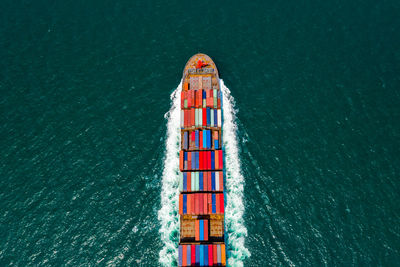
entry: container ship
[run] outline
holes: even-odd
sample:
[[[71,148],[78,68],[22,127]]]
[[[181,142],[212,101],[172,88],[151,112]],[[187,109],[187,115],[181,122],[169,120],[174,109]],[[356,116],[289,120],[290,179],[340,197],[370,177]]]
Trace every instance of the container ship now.
[[[218,71],[215,64],[210,57],[204,54],[197,54],[190,58],[185,67],[183,73],[181,100],[181,132],[179,198],[180,236],[178,258],[178,266],[226,266],[226,253],[224,229],[224,159],[222,143],[222,94],[220,87]]]

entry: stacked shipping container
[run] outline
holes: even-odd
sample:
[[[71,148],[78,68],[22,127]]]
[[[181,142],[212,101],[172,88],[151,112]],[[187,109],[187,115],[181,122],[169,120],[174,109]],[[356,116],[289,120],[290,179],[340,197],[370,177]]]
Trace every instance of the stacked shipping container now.
[[[179,266],[226,266],[225,245],[223,244],[219,244],[197,245],[194,244],[190,245],[179,245]]]
[[[221,134],[222,117],[221,108],[221,91],[211,75],[191,75],[185,79],[181,96],[181,135],[180,168],[181,173],[179,181],[179,211],[181,227],[180,231],[179,266],[226,266],[224,236],[224,201],[223,156]]]

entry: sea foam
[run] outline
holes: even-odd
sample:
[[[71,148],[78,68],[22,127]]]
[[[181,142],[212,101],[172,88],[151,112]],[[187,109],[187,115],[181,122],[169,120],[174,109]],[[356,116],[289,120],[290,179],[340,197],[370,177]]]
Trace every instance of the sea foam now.
[[[247,230],[244,224],[243,213],[244,215],[243,193],[245,181],[241,171],[238,142],[235,103],[234,99],[230,91],[225,85],[222,79],[220,82],[223,98],[223,124],[222,128],[223,136],[223,142],[225,153],[225,161],[226,179],[225,184],[226,196],[225,219],[225,229],[227,233],[228,253],[228,266],[243,266],[243,260],[251,255],[249,251],[245,246],[245,238],[247,235]]]
[[[161,227],[159,231],[161,235],[161,239],[163,243],[163,247],[159,254],[159,261],[162,266],[176,266],[178,254],[179,232],[178,204],[179,196],[178,182],[179,174],[179,161],[180,139],[180,98],[182,87],[182,81],[171,95],[171,108],[165,115],[167,122],[167,136],[165,146],[164,168],[162,178],[161,203],[161,207],[158,213],[158,217]]]

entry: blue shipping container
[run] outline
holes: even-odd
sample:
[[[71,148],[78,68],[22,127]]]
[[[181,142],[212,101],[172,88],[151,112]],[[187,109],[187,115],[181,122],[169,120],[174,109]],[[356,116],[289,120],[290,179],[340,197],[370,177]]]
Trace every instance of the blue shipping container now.
[[[191,263],[191,246],[189,245],[185,246],[187,247],[187,265],[189,265],[190,267]]]
[[[179,247],[179,265],[182,266],[182,258],[183,254],[182,256],[183,249],[181,244]]]
[[[211,140],[212,138],[211,134],[211,130],[206,130],[208,131],[207,136],[207,147],[210,148],[211,148]]]
[[[200,169],[199,168],[199,152],[198,151],[194,153],[196,153],[196,170]]]
[[[195,248],[196,251],[195,252],[196,259],[195,260],[195,264],[198,265],[200,264],[200,260],[199,262],[200,256],[200,245],[196,245]]]
[[[184,133],[184,149],[188,149],[188,133],[186,130]]]
[[[199,225],[200,237],[199,235],[200,241],[202,241],[204,240],[204,221],[202,220],[199,221]]]
[[[216,213],[216,195],[214,194],[212,194],[212,212],[213,214]]]
[[[210,126],[210,108],[207,107],[206,111],[207,119],[207,126]]]
[[[195,144],[196,148],[199,148],[199,132],[197,129],[195,132]]]
[[[205,130],[201,131],[203,132],[203,138],[202,136],[203,140],[203,148],[206,148],[207,147],[206,143],[208,142],[206,142],[207,138],[206,140],[207,136],[207,131]]]
[[[208,245],[203,246],[204,248],[204,266],[208,266],[209,265],[208,262]]]
[[[185,171],[183,174],[183,191],[187,191],[187,174]]]
[[[183,194],[183,214],[187,214],[187,195],[185,194]]]
[[[211,169],[214,170],[215,168],[215,152],[213,151],[211,151]]]
[[[203,245],[199,245],[200,249],[200,266],[204,266],[204,247]]]
[[[204,187],[203,178],[203,174],[201,171],[199,174],[199,190],[202,191],[204,190],[203,185]]]

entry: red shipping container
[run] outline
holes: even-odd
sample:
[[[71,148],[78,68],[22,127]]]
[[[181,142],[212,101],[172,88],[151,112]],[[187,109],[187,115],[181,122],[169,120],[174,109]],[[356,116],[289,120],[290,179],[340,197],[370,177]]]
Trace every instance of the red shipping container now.
[[[206,110],[208,109],[204,108],[202,110],[203,124],[201,125],[206,126],[207,124],[207,111]]]
[[[208,241],[208,220],[204,220],[204,240],[207,241]]]
[[[222,192],[224,188],[223,177],[223,172],[221,171],[219,171],[219,188]]]
[[[200,107],[201,95],[201,90],[197,90],[199,91],[196,91],[196,107],[198,108]]]
[[[189,127],[190,119],[190,115],[189,117],[190,113],[190,110],[186,109],[185,110],[184,112],[185,116],[185,128]]]
[[[207,177],[204,171],[203,174],[203,190],[206,191],[208,190],[208,175]]]
[[[199,214],[199,207],[198,194],[196,194],[198,193],[194,194],[194,200],[195,198],[194,205],[195,203],[194,212],[195,210],[194,214]]]
[[[190,108],[192,104],[191,90],[189,90],[188,93],[188,108]]]
[[[202,170],[202,151],[199,151],[199,169]]]
[[[212,266],[213,264],[213,249],[212,245],[208,245],[208,262],[209,266]]]
[[[218,264],[217,253],[217,245],[212,245],[213,247],[213,264],[216,265]]]
[[[195,245],[191,245],[191,262],[194,267],[196,260]]]
[[[212,214],[212,195],[210,192],[208,195],[208,214]]]
[[[223,155],[222,150],[218,150],[219,166],[220,169],[223,169]]]
[[[213,91],[214,90],[210,89],[210,108],[213,108],[214,106],[214,102]]]
[[[220,194],[215,194],[216,196],[216,214],[219,214],[220,212]]]
[[[208,153],[208,169],[211,170],[211,151],[206,152]]]
[[[179,196],[179,214],[182,215],[183,213],[183,196],[181,193]]]
[[[187,172],[186,175],[187,173],[187,191],[191,191],[191,172]]]
[[[195,213],[195,194],[191,194],[191,214],[194,215]]]
[[[195,96],[195,100],[194,107],[197,108],[198,106],[198,90],[194,91]]]
[[[179,167],[180,165],[180,170],[182,171],[184,167],[184,152],[182,149],[180,152],[180,163]]]
[[[191,109],[191,125],[189,126],[195,126],[195,109]]]
[[[201,192],[199,195],[199,214],[204,214],[203,211],[203,203],[204,205],[203,195]]]
[[[192,90],[192,94],[193,102],[192,100],[193,107],[196,107],[196,91]]]
[[[204,214],[208,214],[208,196],[209,195],[205,194],[203,196],[203,208],[204,208],[203,212]]]
[[[217,103],[217,108],[220,109],[221,107],[221,102],[220,98],[218,98]]]
[[[211,182],[212,178],[211,172],[208,172],[208,190],[211,191],[212,191],[212,180]]]
[[[191,160],[192,156],[191,158],[192,154],[191,152],[187,152],[188,156],[188,163],[187,166],[188,164],[187,169],[188,170],[192,169],[191,168]]]
[[[184,107],[184,95],[185,91],[182,90],[181,93],[181,109],[185,108]]]
[[[209,107],[209,89],[204,90],[206,91],[206,107]]]
[[[225,195],[221,194],[220,199],[220,211],[223,215],[224,211],[224,196]]]
[[[206,170],[206,158],[207,154],[206,156],[206,151],[202,151],[199,153],[202,153],[202,162],[203,160],[202,165],[202,170]]]
[[[205,154],[204,157],[205,160],[204,165],[204,169],[207,170],[208,170],[208,151],[205,151],[204,154]]]

